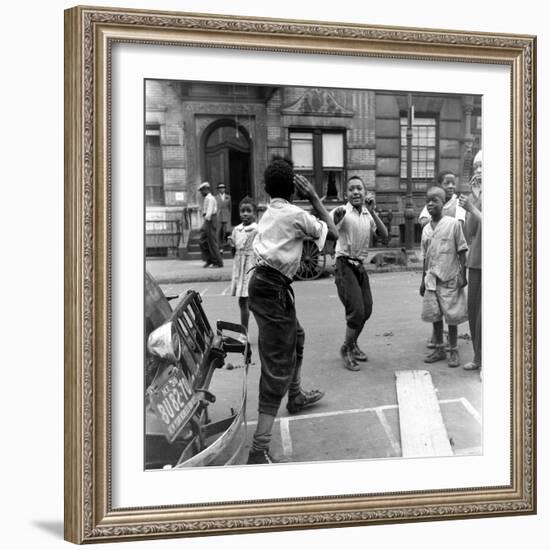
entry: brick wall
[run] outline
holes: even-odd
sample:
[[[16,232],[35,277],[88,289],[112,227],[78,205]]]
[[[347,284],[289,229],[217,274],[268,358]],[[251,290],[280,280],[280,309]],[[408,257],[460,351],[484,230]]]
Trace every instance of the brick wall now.
[[[158,126],[160,130],[161,152],[162,156],[164,195],[166,206],[183,206],[187,198],[186,176],[187,166],[184,143],[185,137],[183,121],[182,102],[174,85],[165,81],[147,80],[145,88],[146,106],[146,124]]]

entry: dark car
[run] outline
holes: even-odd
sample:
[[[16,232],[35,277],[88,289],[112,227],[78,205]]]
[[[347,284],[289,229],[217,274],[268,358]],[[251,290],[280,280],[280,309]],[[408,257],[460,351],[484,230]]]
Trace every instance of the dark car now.
[[[248,368],[248,338],[243,326],[218,320],[214,331],[204,311],[200,294],[191,289],[170,303],[154,279],[147,271],[145,285],[145,469],[151,469],[234,464],[239,460],[246,437],[246,384]],[[225,361],[228,354],[240,354],[240,369]]]

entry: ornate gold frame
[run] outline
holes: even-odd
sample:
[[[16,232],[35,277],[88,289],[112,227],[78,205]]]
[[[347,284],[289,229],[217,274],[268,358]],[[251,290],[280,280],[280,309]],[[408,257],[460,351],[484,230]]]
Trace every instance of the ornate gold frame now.
[[[99,8],[75,7],[65,12],[65,535],[66,539],[76,543],[182,536],[222,534],[413,521],[536,513],[536,507],[536,372],[536,211],[535,151],[536,37],[527,36],[267,19]],[[512,374],[512,414],[511,484],[504,487],[304,499],[124,510],[112,509],[110,495],[110,291],[109,113],[108,102],[111,45],[117,41],[265,50],[507,64],[512,70]]]

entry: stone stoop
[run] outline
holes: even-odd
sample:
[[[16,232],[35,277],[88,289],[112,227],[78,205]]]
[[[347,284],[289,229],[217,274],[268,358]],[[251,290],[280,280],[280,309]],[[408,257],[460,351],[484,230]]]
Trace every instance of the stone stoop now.
[[[199,238],[200,230],[196,229],[191,231],[187,240],[187,247],[180,249],[179,254],[179,259],[190,260],[201,260],[201,254],[199,242]],[[229,245],[226,245],[223,250],[222,257],[226,259],[232,258],[232,253]]]

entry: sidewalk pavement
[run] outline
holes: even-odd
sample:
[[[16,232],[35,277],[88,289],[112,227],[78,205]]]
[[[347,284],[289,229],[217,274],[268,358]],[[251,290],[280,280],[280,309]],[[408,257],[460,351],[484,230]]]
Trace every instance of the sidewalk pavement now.
[[[204,261],[200,260],[187,260],[159,258],[146,258],[146,268],[159,284],[172,284],[192,282],[204,282],[231,281],[233,265],[233,258],[224,258],[224,266],[220,268],[203,268]],[[408,265],[404,266],[387,263],[378,267],[373,263],[367,263],[367,272],[372,273],[379,273],[405,271],[421,271],[422,267],[418,248],[408,252]],[[321,277],[331,276],[334,271],[334,260],[331,256],[327,255],[325,270]],[[400,249],[391,249],[373,248],[369,255],[370,260],[375,254],[395,252]]]

